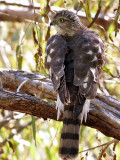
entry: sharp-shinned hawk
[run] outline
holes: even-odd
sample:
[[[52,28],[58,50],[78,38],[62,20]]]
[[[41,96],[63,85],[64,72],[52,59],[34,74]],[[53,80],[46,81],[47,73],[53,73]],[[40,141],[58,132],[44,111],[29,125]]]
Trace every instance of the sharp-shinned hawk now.
[[[89,29],[83,25],[80,21],[79,17],[74,13],[67,10],[63,10],[56,13],[51,23],[55,28],[58,33],[50,37],[47,43],[45,65],[49,69],[50,75],[54,88],[57,92],[57,99],[56,106],[58,111],[57,118],[59,119],[61,111],[63,114],[63,127],[62,131],[60,144],[59,149],[59,154],[62,159],[73,159],[78,156],[79,146],[79,134],[80,126],[83,120],[86,121],[87,117],[87,113],[89,112],[90,100],[96,97],[99,78],[103,61],[104,44],[99,35],[94,31]]]

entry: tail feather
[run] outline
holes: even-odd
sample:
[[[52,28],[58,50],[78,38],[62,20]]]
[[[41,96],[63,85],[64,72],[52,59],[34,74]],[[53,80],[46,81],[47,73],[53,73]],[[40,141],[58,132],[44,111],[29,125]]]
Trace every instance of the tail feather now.
[[[80,120],[78,119],[74,119],[74,115],[73,113],[74,107],[72,106],[65,106],[64,109],[64,114],[63,127],[61,137],[59,149],[59,154],[61,158],[65,160],[66,158],[66,160],[71,159],[75,159],[73,158],[77,157],[79,149],[79,136],[80,124]]]

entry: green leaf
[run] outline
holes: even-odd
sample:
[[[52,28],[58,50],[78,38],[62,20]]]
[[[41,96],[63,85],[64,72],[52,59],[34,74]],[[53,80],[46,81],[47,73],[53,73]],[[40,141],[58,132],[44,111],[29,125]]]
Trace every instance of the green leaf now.
[[[89,21],[91,22],[92,20],[91,14],[89,6],[89,0],[86,0],[85,7],[85,9],[86,15]]]
[[[112,23],[111,23],[108,30],[108,34],[111,34],[114,30],[115,32],[115,26],[114,22]]]
[[[12,36],[11,39],[12,42],[16,42],[14,41],[18,42],[20,36],[19,35],[19,31],[18,28]]]
[[[103,66],[102,69],[108,74],[114,78],[117,78],[119,76],[115,76],[111,73],[110,69],[105,66]]]
[[[18,55],[20,50],[20,45],[17,45],[16,50],[16,55]]]
[[[32,127],[33,133],[33,137],[35,141],[35,146],[36,144],[36,129],[35,120],[35,116],[31,116],[32,118]]]
[[[120,0],[119,0],[119,4],[118,7],[117,12],[114,19],[115,29],[115,36],[116,38],[118,31],[119,33],[118,26],[118,20],[120,16]]]
[[[17,67],[18,69],[22,69],[22,66],[23,58],[21,54],[21,46],[19,45],[17,45],[16,50],[17,63]]]
[[[32,34],[33,26],[31,26],[28,31],[27,31],[25,35],[26,39],[29,39]]]
[[[6,142],[8,142],[10,147],[13,151],[14,153],[15,151],[15,149],[11,141],[8,139],[8,141]]]
[[[46,145],[45,149],[47,154],[47,160],[52,160],[51,152],[50,151],[48,147]]]
[[[22,67],[23,57],[21,56],[19,56],[18,60],[17,64],[18,62],[18,69],[22,69]]]

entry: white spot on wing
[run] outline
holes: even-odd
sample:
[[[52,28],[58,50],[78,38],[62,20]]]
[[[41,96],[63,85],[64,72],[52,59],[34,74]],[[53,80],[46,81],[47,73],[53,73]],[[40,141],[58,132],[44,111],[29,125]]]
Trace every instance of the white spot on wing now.
[[[56,75],[56,80],[58,80],[58,77]]]
[[[98,53],[102,53],[102,50],[100,46],[99,45]]]
[[[83,83],[83,87],[86,88],[87,88],[87,83]]]
[[[51,55],[54,51],[54,49],[51,49],[50,52]]]
[[[88,80],[88,76],[86,76],[86,79],[85,77],[84,82],[87,82]]]
[[[96,77],[95,72],[96,74],[96,69],[94,68],[90,68],[91,71],[93,75],[93,76],[94,79],[92,80],[96,82]]]
[[[57,120],[60,118],[61,112],[65,111],[64,110],[64,105],[61,101],[58,93],[57,96],[56,109],[58,110],[57,113]]]
[[[97,57],[95,55],[93,59],[91,62],[98,60],[97,59]]]
[[[64,71],[64,66],[62,66],[60,70],[59,68],[59,70],[56,74],[59,79],[62,75],[63,77]]]
[[[47,47],[47,51],[50,46],[50,43]]]
[[[91,51],[87,52],[87,54],[92,55],[93,52],[90,50]]]
[[[52,42],[53,45],[56,40],[55,41],[55,38]]]
[[[99,38],[99,42],[103,43],[103,42],[101,38]]]
[[[82,111],[79,116],[79,118],[82,124],[83,118],[86,123],[87,118],[87,114],[89,111],[90,104],[90,100],[88,99],[86,99],[84,103]]]
[[[47,61],[47,62],[51,62],[51,58],[48,54]]]

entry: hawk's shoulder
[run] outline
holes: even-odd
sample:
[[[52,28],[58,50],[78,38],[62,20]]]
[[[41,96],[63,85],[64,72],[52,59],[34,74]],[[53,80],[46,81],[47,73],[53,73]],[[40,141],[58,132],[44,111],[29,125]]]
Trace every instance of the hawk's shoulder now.
[[[63,37],[57,34],[56,34],[52,36],[48,39],[47,44],[46,51],[45,64],[46,68],[48,68],[49,69],[51,65],[52,69],[54,69],[55,72],[57,72],[60,70],[57,70],[57,65],[59,69],[60,67],[63,63],[65,55],[67,51],[67,46],[65,40],[62,38]],[[55,68],[56,65],[56,70]]]

